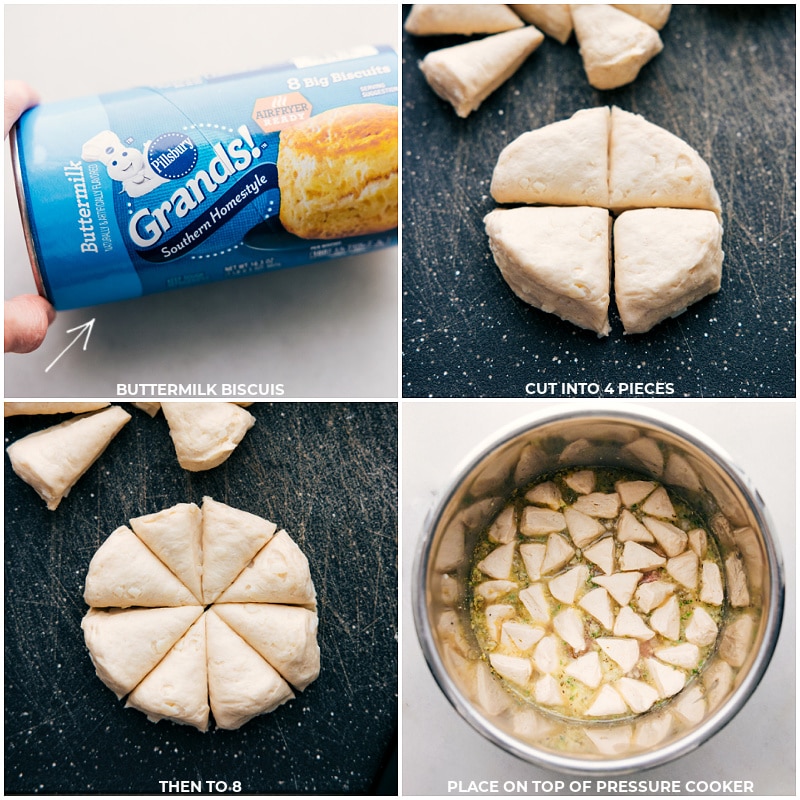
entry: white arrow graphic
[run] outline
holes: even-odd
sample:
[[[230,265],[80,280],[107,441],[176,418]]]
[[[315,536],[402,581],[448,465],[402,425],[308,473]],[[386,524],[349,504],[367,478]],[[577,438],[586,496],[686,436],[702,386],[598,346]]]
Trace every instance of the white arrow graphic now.
[[[45,370],[46,374],[59,360],[81,337],[85,331],[86,337],[82,348],[85,352],[92,331],[95,317],[88,322],[67,330],[66,333],[78,332],[75,338],[70,343],[53,361]]]

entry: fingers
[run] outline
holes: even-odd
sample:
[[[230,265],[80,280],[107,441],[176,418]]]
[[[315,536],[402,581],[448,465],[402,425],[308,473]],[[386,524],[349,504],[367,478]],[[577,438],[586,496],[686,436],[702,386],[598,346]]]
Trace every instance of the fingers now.
[[[4,352],[27,353],[36,349],[42,344],[50,324],[55,318],[56,312],[47,300],[37,295],[23,295],[5,302],[4,307]]]
[[[21,81],[13,80],[4,82],[4,138],[8,136],[9,131],[15,122],[25,110],[39,102],[39,95],[27,84]]]

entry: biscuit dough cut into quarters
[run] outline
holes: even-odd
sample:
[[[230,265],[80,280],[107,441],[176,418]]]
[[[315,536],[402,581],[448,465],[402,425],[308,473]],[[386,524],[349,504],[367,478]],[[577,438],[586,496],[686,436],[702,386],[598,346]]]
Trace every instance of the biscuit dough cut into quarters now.
[[[101,410],[74,417],[59,424],[31,434],[15,442],[7,448],[10,461],[15,473],[33,488],[46,503],[49,510],[55,510],[74,485],[104,451],[115,436],[130,419],[130,415],[119,406],[111,406]]]
[[[562,44],[567,42],[572,32],[573,27],[569,4],[511,4],[511,9],[525,21],[535,26]]]
[[[603,90],[613,89],[630,83],[636,79],[642,67],[663,49],[663,44],[657,30],[634,16],[610,5],[587,4],[570,6],[574,28],[588,81],[595,88]]]
[[[610,273],[609,267],[610,217],[606,209],[586,207],[522,207],[513,209],[495,209],[484,219],[494,259],[507,283],[519,297],[534,306],[604,336],[610,331],[608,316]]]
[[[636,114],[614,107],[611,112],[609,156],[609,206],[614,213],[629,209],[655,207],[692,208],[710,210],[721,216],[720,199],[715,189],[710,169],[700,155],[682,139]]]
[[[255,422],[255,418],[250,413],[234,403],[222,402],[162,402],[161,407],[170,429],[170,433],[180,465],[188,471],[202,471],[211,469],[226,461]]]
[[[714,213],[710,211],[663,208],[629,210],[617,218],[614,225],[615,296],[617,308],[627,333],[645,332],[664,319],[681,313],[691,304],[705,296],[719,291],[721,284],[722,260],[721,240],[722,230]]]
[[[274,537],[275,524],[205,497],[201,510],[195,504],[183,504],[131,520],[133,531],[122,525],[100,546],[89,566],[84,597],[90,608],[82,622],[86,643],[99,678],[131,707],[143,711],[152,722],[165,719],[207,730],[211,713],[218,728],[235,729],[254,717],[271,711],[305,689],[319,675],[320,653],[317,641],[316,595],[306,557],[284,530]],[[201,603],[176,575],[175,569],[190,575],[190,582],[201,576],[200,596],[217,598],[223,588],[247,600],[234,603],[221,597]],[[198,513],[200,518],[202,553],[196,548]],[[213,585],[205,586],[209,574]]]
[[[544,36],[536,27],[530,26],[492,35],[482,39],[430,52],[419,65],[426,79],[438,96],[452,104],[458,116],[464,118],[477,109],[486,98],[514,74],[531,53],[542,43]]]
[[[466,35],[479,34],[493,34],[523,27],[524,23],[507,5],[499,4],[414,4],[406,20],[404,27],[410,33],[416,35],[435,35],[458,34]]]
[[[544,203],[573,206],[575,197],[600,198],[601,170],[596,165],[606,163],[607,207],[615,213],[657,209],[665,213],[635,213],[613,231],[623,239],[615,248],[614,286],[617,304],[626,333],[644,333],[667,317],[674,316],[721,286],[722,248],[721,206],[708,165],[685,141],[636,115],[617,108],[601,108],[578,112],[571,118],[522,135],[502,150],[492,177],[491,193],[501,203]],[[543,206],[493,211],[484,219],[494,260],[512,290],[527,303],[605,336],[609,331],[607,316],[601,315],[603,293],[598,290],[610,270],[608,262],[602,266],[597,252],[591,259],[576,257],[585,245],[585,229],[555,230],[557,226],[573,224],[569,216],[549,214],[553,209]],[[562,256],[540,248],[543,234],[552,242],[561,241]],[[609,161],[603,162],[602,121],[610,118],[605,146]],[[552,169],[556,161],[563,180]],[[581,298],[575,291],[586,289]]]
[[[491,195],[498,203],[512,203],[591,206],[608,208],[608,157],[611,114],[608,107],[579,110],[572,117],[523,134],[506,146],[501,152],[494,170],[491,185]]]

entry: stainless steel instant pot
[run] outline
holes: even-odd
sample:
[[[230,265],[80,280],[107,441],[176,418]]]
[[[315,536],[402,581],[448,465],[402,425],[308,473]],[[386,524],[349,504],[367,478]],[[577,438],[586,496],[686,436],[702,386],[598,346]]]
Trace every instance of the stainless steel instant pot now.
[[[514,755],[540,766],[569,773],[602,775],[638,771],[672,760],[698,747],[731,720],[753,692],[766,669],[776,645],[782,614],[784,590],[782,563],[763,501],[733,460],[705,436],[674,419],[633,405],[627,407],[604,403],[589,407],[570,407],[526,418],[497,433],[464,463],[429,514],[416,556],[413,579],[413,609],[417,632],[429,666],[439,686],[457,711],[485,737]],[[715,650],[703,669],[675,697],[647,713],[618,721],[575,721],[551,713],[506,690],[485,659],[471,628],[468,597],[471,556],[476,540],[515,493],[539,477],[576,466],[621,468],[659,482],[682,497],[705,521],[718,546],[726,579],[723,619]]]

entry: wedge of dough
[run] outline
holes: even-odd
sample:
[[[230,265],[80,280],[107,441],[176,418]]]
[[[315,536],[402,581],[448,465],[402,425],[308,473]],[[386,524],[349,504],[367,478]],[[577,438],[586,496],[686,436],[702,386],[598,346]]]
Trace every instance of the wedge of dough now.
[[[615,285],[616,304],[626,333],[644,333],[666,318],[677,315],[705,296],[720,291],[723,254],[721,246],[722,228],[714,212],[701,210],[655,208],[629,211],[618,217],[614,225]]]
[[[46,503],[49,510],[55,510],[74,485],[104,451],[119,431],[131,419],[130,415],[119,406],[111,406],[102,410],[71,418],[59,424],[31,434],[10,445],[7,450],[12,467],[17,475],[32,487]]]
[[[654,28],[660,30],[664,27],[669,18],[671,11],[671,4],[611,4],[616,8],[630,14]]]
[[[202,515],[199,507],[195,504],[181,503],[156,513],[131,519],[130,524],[137,537],[182,581],[195,597],[198,602],[202,602],[202,587],[201,583],[202,563]]]
[[[151,417],[155,417],[161,408],[161,402],[133,402],[132,405],[148,414]]]
[[[607,90],[626,85],[636,79],[642,67],[663,49],[663,44],[658,33],[654,28],[631,15],[609,5],[596,4],[570,5],[575,34],[579,43],[585,71],[590,84],[596,89]]]
[[[177,578],[129,528],[121,526],[112,533],[96,552],[90,563],[85,585],[84,599],[88,606],[102,607],[128,608],[133,606],[152,607],[163,606],[170,607],[196,605],[198,601],[185,585]]]
[[[227,588],[261,549],[272,537],[277,527],[274,523],[244,511],[231,507],[205,496],[202,507],[202,545],[204,566],[202,580],[203,603],[207,604],[215,602],[223,590]]]
[[[614,213],[636,208],[668,207],[712,210],[719,216],[721,212],[720,202],[709,167],[696,151],[680,138],[636,114],[614,107],[611,114],[611,134],[609,152],[609,205]]]
[[[422,36],[429,35],[461,34],[465,35],[480,34],[493,34],[523,27],[524,23],[507,5],[499,4],[414,4],[405,22],[405,30],[414,35]]]
[[[274,668],[224,622],[211,608],[205,615],[206,625],[208,666],[208,684],[210,707],[217,727],[224,729],[237,729],[257,715],[268,713],[294,697],[292,690]]]
[[[443,99],[452,104],[458,116],[464,118],[477,109],[486,98],[512,76],[527,58],[543,41],[544,35],[532,25],[518,29],[497,34],[478,40],[431,52],[420,62],[420,67],[431,88]]]
[[[247,604],[216,604],[214,608],[219,617],[277,670],[294,689],[302,691],[318,677],[320,669],[320,650],[316,639],[318,623],[317,614],[302,607],[274,604],[251,603]]]
[[[211,469],[226,461],[255,422],[255,418],[250,413],[234,403],[219,402],[181,403],[170,402],[161,404],[162,410],[169,424],[171,437],[181,466],[188,471],[202,471]]]
[[[207,731],[209,718],[205,620],[201,615],[162,660],[133,690],[127,698],[126,705],[144,712],[150,721],[157,722],[162,719],[193,726],[202,731]]]
[[[525,302],[603,336],[609,333],[608,313],[610,273],[609,261],[610,217],[607,210],[587,207],[523,207],[512,209],[495,209],[484,220],[495,262],[512,290]]]
[[[236,580],[217,598],[217,603],[275,603],[304,606],[312,610],[316,609],[316,592],[311,576],[307,558],[285,530],[281,530],[269,541],[243,570]]]
[[[569,4],[511,4],[511,9],[525,21],[536,26],[546,34],[556,39],[563,45],[567,42],[573,29]]]
[[[4,417],[22,415],[48,415],[66,413],[73,413],[78,414],[98,410],[106,407],[111,404],[107,402],[4,402]]]
[[[173,608],[145,608],[104,610],[90,609],[81,622],[85,640],[98,676],[120,698],[130,692],[156,665],[202,614],[202,607],[196,605]]]
[[[606,107],[579,110],[572,117],[523,134],[506,146],[500,154],[492,176],[491,194],[498,203],[514,203],[608,207],[608,145],[610,126],[610,109]]]

